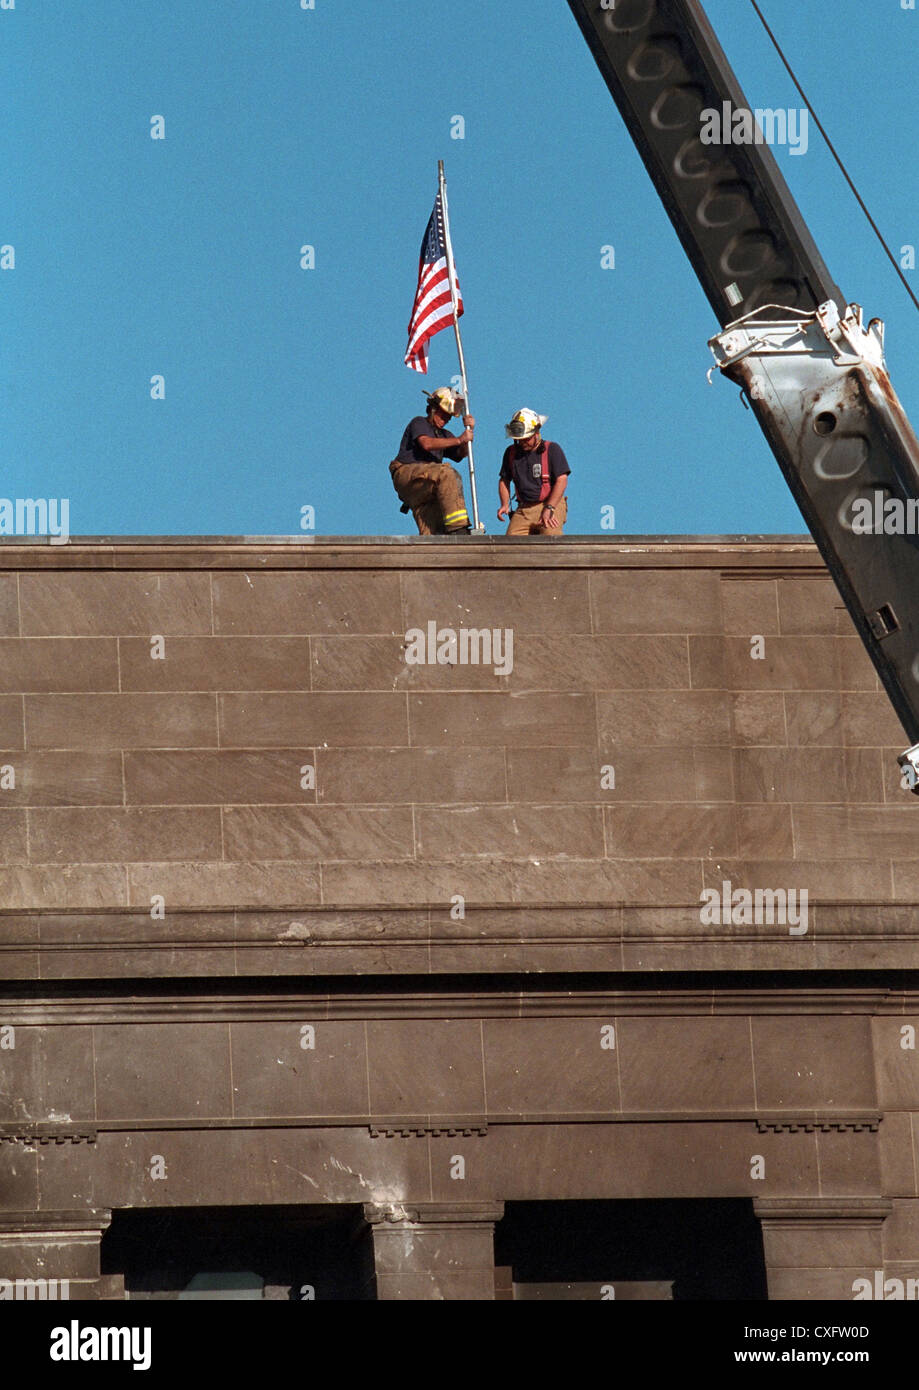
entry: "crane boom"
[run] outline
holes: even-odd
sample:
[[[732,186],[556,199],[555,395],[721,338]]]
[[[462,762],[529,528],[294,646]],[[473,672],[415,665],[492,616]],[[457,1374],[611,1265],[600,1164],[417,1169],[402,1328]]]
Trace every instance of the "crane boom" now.
[[[919,442],[890,383],[883,354],[884,326],[877,318],[866,325],[859,305],[847,303],[832,279],[761,131],[747,142],[705,143],[701,136],[709,113],[752,112],[699,0],[567,0],[704,289],[722,330],[709,341],[718,370],[740,385],[768,441],[912,745],[900,758],[906,784],[919,791]]]

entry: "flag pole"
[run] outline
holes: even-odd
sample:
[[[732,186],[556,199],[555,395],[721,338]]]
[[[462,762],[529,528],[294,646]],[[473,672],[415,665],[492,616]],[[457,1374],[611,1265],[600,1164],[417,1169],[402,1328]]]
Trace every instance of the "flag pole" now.
[[[447,265],[453,312],[453,318],[461,377],[464,402],[464,413],[471,414],[468,390],[465,360],[459,324],[456,278],[449,224],[446,184],[443,160],[438,160],[439,191],[443,213]],[[467,447],[467,456],[470,478],[470,486],[474,531],[485,531],[479,520],[474,461],[473,444],[471,438]]]

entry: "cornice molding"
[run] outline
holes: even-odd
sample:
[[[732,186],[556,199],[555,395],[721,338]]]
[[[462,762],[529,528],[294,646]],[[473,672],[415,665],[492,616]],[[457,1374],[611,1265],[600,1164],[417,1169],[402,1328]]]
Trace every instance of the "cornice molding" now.
[[[72,537],[66,545],[51,545],[46,538],[0,540],[0,570],[82,570],[105,571],[144,570],[381,570],[589,570],[632,568],[702,568],[748,572],[756,577],[825,577],[827,570],[811,536],[562,536],[551,547],[507,545],[502,536],[465,537],[461,542],[439,537],[347,537],[319,536],[307,538],[302,535],[287,537]]]
[[[95,1127],[48,1124],[39,1123],[32,1125],[17,1123],[12,1125],[0,1125],[0,1144],[9,1143],[27,1146],[39,1145],[43,1146],[67,1144],[96,1144],[99,1133]]]
[[[810,1112],[803,1114],[788,1114],[756,1117],[756,1126],[759,1133],[800,1133],[829,1132],[846,1133],[877,1132],[884,1116],[878,1112],[851,1115],[841,1114]]]
[[[457,1137],[486,1136],[488,1132],[488,1123],[480,1119],[471,1122],[449,1120],[433,1123],[407,1121],[379,1122],[370,1124],[369,1131],[371,1138],[416,1137]]]
[[[817,1227],[843,1221],[849,1224],[875,1226],[883,1222],[893,1211],[892,1199],[879,1196],[856,1197],[830,1196],[829,1197],[775,1198],[753,1198],[754,1214],[763,1222],[781,1224],[794,1222]]]
[[[749,1110],[708,1110],[541,1112],[488,1113],[477,1115],[412,1115],[360,1114],[234,1117],[227,1116],[187,1117],[112,1118],[88,1123],[18,1122],[0,1124],[0,1142],[27,1145],[95,1144],[107,1135],[183,1132],[247,1132],[261,1130],[365,1130],[371,1138],[460,1137],[485,1137],[493,1129],[504,1127],[646,1125],[753,1125],[760,1134],[805,1132],[876,1133],[885,1116],[879,1111],[802,1110],[779,1114]]]
[[[406,1019],[516,1019],[591,1018],[604,1022],[631,1017],[779,1017],[853,1015],[896,1018],[919,1016],[919,990],[828,987],[726,989],[540,989],[534,976],[531,989],[507,990],[431,990],[422,976],[416,992],[332,993],[321,988],[312,993],[299,978],[295,992],[243,995],[221,993],[217,981],[213,993],[140,996],[138,983],[133,980],[131,996],[70,998],[51,995],[41,998],[16,996],[21,981],[9,981],[0,1008],[0,1023],[21,1027],[96,1025],[127,1023],[312,1023]]]
[[[0,977],[9,979],[7,995],[19,979],[172,978],[186,974],[236,975],[367,975],[379,970],[383,951],[387,970],[420,979],[432,974],[495,974],[563,968],[570,975],[631,972],[642,976],[660,971],[713,974],[755,970],[789,973],[819,970],[909,971],[919,962],[919,903],[814,903],[808,935],[792,938],[781,926],[699,930],[698,902],[650,906],[646,903],[467,903],[464,924],[449,922],[444,904],[311,905],[306,907],[171,909],[162,923],[151,924],[148,908],[0,910]]]
[[[71,1236],[86,1234],[97,1238],[111,1224],[112,1210],[88,1207],[82,1210],[54,1210],[0,1211],[0,1237],[24,1237],[33,1238],[49,1233],[56,1237],[65,1233]]]

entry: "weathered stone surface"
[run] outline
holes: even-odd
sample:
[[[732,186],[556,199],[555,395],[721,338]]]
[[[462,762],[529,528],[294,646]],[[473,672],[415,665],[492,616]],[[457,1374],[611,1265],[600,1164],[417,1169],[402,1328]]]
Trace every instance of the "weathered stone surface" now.
[[[793,1038],[789,1038],[787,1027],[781,1020],[757,1018],[752,1021],[751,1040],[755,1068],[758,1103],[766,1109],[776,1111],[795,1106],[812,1109],[827,1106],[856,1109],[876,1105],[876,1097],[870,1031],[864,1018],[818,1018],[798,1019]],[[841,1056],[847,1057],[847,1066],[842,1070],[838,1064]]]
[[[29,638],[0,638],[0,690],[5,692],[90,691],[114,691],[119,689],[117,644],[113,639]]]
[[[804,580],[784,577],[776,583],[781,632],[786,635],[850,632],[850,621],[836,587],[829,578],[816,578]],[[837,618],[841,612],[844,622],[841,629]]]
[[[97,805],[121,805],[124,799],[121,755],[116,751],[92,752],[81,750],[79,754],[67,750],[22,752],[16,749],[0,750],[0,767],[11,770],[7,774],[10,784],[0,793],[3,805],[43,807],[64,806],[85,807]]]
[[[597,713],[601,746],[606,753],[618,747],[684,747],[698,743],[708,746],[731,745],[730,704],[726,692],[720,691],[642,692],[638,694],[601,694],[597,696]]]
[[[220,857],[220,812],[212,807],[176,808],[105,808],[36,809],[30,813],[30,849],[33,860],[39,863],[123,863],[151,858],[166,860],[190,859],[204,861]]]
[[[433,573],[424,568],[414,573],[410,570],[403,576],[404,612],[404,630],[416,627],[424,629],[429,621],[436,621],[439,627],[494,628],[513,627],[515,632],[540,634],[588,634],[592,631],[588,590],[589,574],[549,570],[525,565],[516,572],[503,575],[498,583],[492,573],[465,573],[462,585],[458,587],[456,573]]]
[[[24,746],[23,699],[22,695],[0,695],[0,741],[6,749],[20,749]]]
[[[529,747],[540,743],[551,728],[551,744],[564,747],[597,746],[597,723],[593,696],[582,694],[525,694],[517,696],[489,692],[464,695],[461,699],[445,694],[413,694],[408,697],[410,739],[412,746],[446,746]]]
[[[371,1112],[381,1116],[418,1115],[481,1115],[485,1108],[484,1077],[480,1026],[473,1020],[438,1020],[429,1022],[402,1022],[372,1021],[367,1024],[367,1060]]]
[[[213,691],[309,690],[311,686],[310,639],[306,637],[288,637],[262,635],[251,637],[169,637],[160,647],[152,648],[149,640],[125,638],[119,643],[121,688],[126,691]]]
[[[824,749],[806,748],[748,748],[735,750],[734,771],[738,800],[795,803],[818,803],[827,786],[828,760],[832,759],[834,784],[843,788],[846,799],[859,803],[878,803],[883,800],[882,765],[879,749],[834,749],[829,753]]]
[[[20,636],[18,594],[18,582],[16,574],[5,574],[0,577],[0,636]]]
[[[397,633],[403,631],[398,577],[347,571],[328,574],[302,571],[283,573],[220,573],[213,577],[214,631],[219,634]]]
[[[412,859],[414,855],[412,816],[409,808],[338,808],[310,807],[230,807],[223,812],[225,853],[228,859],[250,861],[291,859],[321,862]]]
[[[453,542],[173,543],[0,547],[0,1055],[0,1218],[15,1235],[16,1270],[39,1271],[59,1230],[63,1263],[87,1297],[119,1296],[99,1274],[98,1244],[112,1208],[353,1204],[376,1263],[377,1298],[493,1298],[495,1229],[504,1202],[676,1198],[757,1202],[770,1297],[847,1297],[864,1266],[919,1270],[919,998],[909,984],[919,948],[916,804],[900,788],[894,759],[905,740],[813,547],[804,542],[590,541],[511,545]],[[405,663],[406,631],[438,627],[499,628],[513,634],[513,665]],[[808,890],[806,932],[782,922],[703,919],[703,889]]]
[[[424,859],[437,858],[441,846],[450,845],[455,856],[494,859],[514,859],[533,856],[540,859],[603,857],[604,845],[602,812],[598,808],[570,807],[563,819],[556,818],[554,805],[534,806],[422,807],[415,816],[418,855]]]
[[[732,703],[734,740],[738,747],[761,746],[772,747],[784,745],[788,741],[784,700],[781,692],[755,692],[741,691],[734,693]]]
[[[593,1019],[487,1019],[483,1026],[485,1078],[489,1110],[501,1113],[538,1113],[617,1112],[620,1108],[619,1060],[616,1055],[615,1023],[606,1016]]]
[[[723,577],[720,592],[723,615],[723,633],[748,638],[753,635],[776,635],[779,631],[778,585],[776,580],[758,579],[733,579]]]
[[[27,694],[25,698],[26,747],[80,750],[121,750],[130,748],[213,747],[217,745],[217,712],[215,696],[207,694],[103,694],[90,695],[72,694]]]
[[[719,581],[715,573],[704,571],[691,574],[649,568],[641,573],[625,571],[601,571],[591,575],[591,593],[594,631],[600,633],[692,633],[718,632],[722,630]]]
[[[234,1115],[258,1117],[333,1115],[371,1116],[368,1092],[367,1043],[363,1021],[322,1021],[305,1005],[302,1021],[293,1020],[283,1023],[235,1023],[230,1027]]]
[[[247,748],[282,748],[300,745],[319,747],[375,747],[392,745],[394,741],[406,744],[406,696],[397,694],[357,693],[348,694],[316,692],[307,694],[254,692],[250,694],[223,694],[218,696],[220,742],[224,747]]]
[[[310,747],[251,751],[223,750],[206,751],[186,750],[129,750],[124,753],[124,798],[128,805],[210,805],[313,804],[316,800],[316,788],[301,784],[313,780],[303,769],[315,766],[315,750]]]
[[[45,573],[24,573],[19,577],[23,636],[73,636],[186,634],[211,633],[210,577],[200,574],[185,574],[92,572],[92,567],[84,571],[57,570]]]
[[[457,748],[447,745],[442,747],[346,748],[317,750],[317,801],[330,804],[364,803],[369,804],[482,803],[505,802],[509,799],[504,759],[491,750],[471,747]],[[511,791],[510,800],[525,799]],[[562,754],[569,750],[550,750]],[[546,776],[543,768],[540,781]]]
[[[735,855],[737,845],[737,822],[735,809],[727,805],[710,806],[685,804],[672,804],[667,806],[620,806],[607,808],[605,812],[607,842],[610,855],[624,859],[698,859]]]
[[[97,1117],[100,1121],[116,1119],[152,1121],[227,1116],[231,1111],[231,1092],[228,1034],[225,1025],[198,1022],[163,1025],[114,1024],[98,1032],[93,1049]]]

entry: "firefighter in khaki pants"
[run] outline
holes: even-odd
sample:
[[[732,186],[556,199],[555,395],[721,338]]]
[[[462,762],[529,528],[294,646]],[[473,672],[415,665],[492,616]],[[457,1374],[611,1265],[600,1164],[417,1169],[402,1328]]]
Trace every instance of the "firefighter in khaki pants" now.
[[[520,409],[505,428],[506,433],[514,442],[504,451],[498,484],[500,505],[497,515],[499,520],[507,519],[510,505],[510,483],[516,487],[517,509],[511,512],[507,535],[561,535],[567,514],[567,501],[564,496],[570,469],[563,450],[557,443],[541,439],[541,429],[547,418],[527,409]]]

